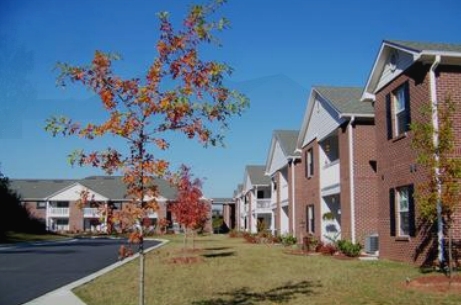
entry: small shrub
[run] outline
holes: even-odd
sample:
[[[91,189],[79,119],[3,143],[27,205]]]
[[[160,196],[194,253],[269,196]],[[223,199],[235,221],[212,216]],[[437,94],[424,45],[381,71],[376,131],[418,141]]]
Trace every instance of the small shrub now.
[[[306,251],[316,251],[316,249],[319,243],[318,239],[312,234],[309,234],[303,238],[303,249]]]
[[[246,242],[251,243],[257,243],[257,238],[255,234],[247,233],[249,232],[244,232],[243,234],[243,238],[244,238]]]
[[[327,243],[329,244],[327,244],[323,242],[319,242],[315,250],[320,253],[324,255],[333,255],[338,251],[337,247],[333,244]]]
[[[288,246],[295,245],[297,242],[297,238],[295,236],[287,234],[288,235],[285,235],[281,236],[282,243],[284,246]]]
[[[351,257],[355,257],[359,256],[363,247],[360,243],[352,243],[351,241],[347,240],[339,240],[337,243],[338,249],[345,255]]]
[[[241,232],[234,229],[230,231],[229,232],[229,237],[234,238],[240,237],[242,236]]]

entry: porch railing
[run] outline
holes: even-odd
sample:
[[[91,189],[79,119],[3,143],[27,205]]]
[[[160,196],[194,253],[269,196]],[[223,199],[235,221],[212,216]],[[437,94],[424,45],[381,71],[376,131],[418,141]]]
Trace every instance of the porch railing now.
[[[83,211],[84,217],[94,218],[99,217],[100,217],[101,213],[99,209],[97,208],[84,208]]]
[[[61,207],[52,207],[48,209],[48,212],[49,216],[60,217],[68,217],[70,213],[69,212],[69,208]]]

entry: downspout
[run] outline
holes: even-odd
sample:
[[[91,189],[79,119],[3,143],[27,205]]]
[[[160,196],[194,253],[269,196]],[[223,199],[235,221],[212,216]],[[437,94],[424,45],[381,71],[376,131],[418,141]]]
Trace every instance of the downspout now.
[[[352,116],[349,123],[348,128],[349,156],[349,167],[350,189],[350,198],[351,220],[351,239],[352,243],[356,243],[355,216],[355,192],[354,169],[354,151],[353,130],[353,126],[352,126],[355,121],[355,116]]]
[[[292,216],[292,228],[293,236],[296,236],[295,215],[295,170],[294,166],[295,164],[294,159],[295,158],[291,159],[291,174],[292,178],[291,181],[292,181],[291,185],[291,189],[292,197],[291,195],[292,201]]]
[[[252,224],[253,227],[254,225],[255,231],[254,233],[258,233],[258,197],[257,198],[258,190],[258,186],[255,186],[255,188],[254,199],[252,195],[252,200],[255,204],[254,207],[255,215]]]
[[[439,141],[438,133],[439,129],[438,113],[438,109],[437,92],[435,71],[440,63],[441,59],[440,55],[436,55],[430,69],[430,82],[432,117],[432,122],[434,130],[433,136],[432,138],[434,147],[438,147]],[[442,188],[440,178],[440,170],[437,164],[435,168],[435,176],[437,187],[437,204],[438,242],[438,256],[439,262],[444,262],[444,249],[443,245],[444,241],[443,226],[442,209],[441,196],[442,192]],[[438,164],[439,162],[439,155],[436,151],[434,155],[435,163]]]

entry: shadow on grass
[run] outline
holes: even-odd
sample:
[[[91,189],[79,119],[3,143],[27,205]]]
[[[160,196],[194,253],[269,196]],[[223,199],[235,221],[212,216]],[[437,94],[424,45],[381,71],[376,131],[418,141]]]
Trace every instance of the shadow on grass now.
[[[233,256],[235,255],[235,251],[229,251],[225,252],[215,253],[210,253],[202,254],[203,257],[208,258],[226,257]]]
[[[300,295],[307,296],[315,293],[313,289],[321,287],[320,282],[304,281],[297,283],[288,283],[282,286],[278,287],[262,292],[252,292],[247,286],[233,291],[220,294],[223,298],[218,298],[193,302],[192,305],[252,305],[264,302],[269,302],[277,304],[286,303]]]
[[[231,249],[231,247],[209,247],[207,248],[203,248],[203,250],[212,251],[217,251]]]

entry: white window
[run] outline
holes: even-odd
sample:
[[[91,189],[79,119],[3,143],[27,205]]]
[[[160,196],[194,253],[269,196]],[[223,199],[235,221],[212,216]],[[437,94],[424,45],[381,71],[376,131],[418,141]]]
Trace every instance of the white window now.
[[[314,209],[314,205],[310,205],[308,206],[307,225],[307,229],[308,233],[314,233],[315,231],[315,226]]]
[[[306,151],[306,177],[312,177],[314,174],[314,156],[313,149],[311,148]]]
[[[69,229],[69,219],[67,218],[60,218],[56,219],[56,230],[59,231],[68,231]]]
[[[395,124],[396,135],[400,135],[401,134],[408,130],[408,125],[409,123],[407,119],[408,117],[407,112],[409,111],[406,108],[407,100],[406,102],[405,86],[400,86],[394,93],[395,118],[394,122]]]
[[[398,232],[399,236],[410,236],[410,215],[409,210],[410,200],[409,195],[410,197],[409,187],[402,187],[397,190],[397,197],[398,219]]]

